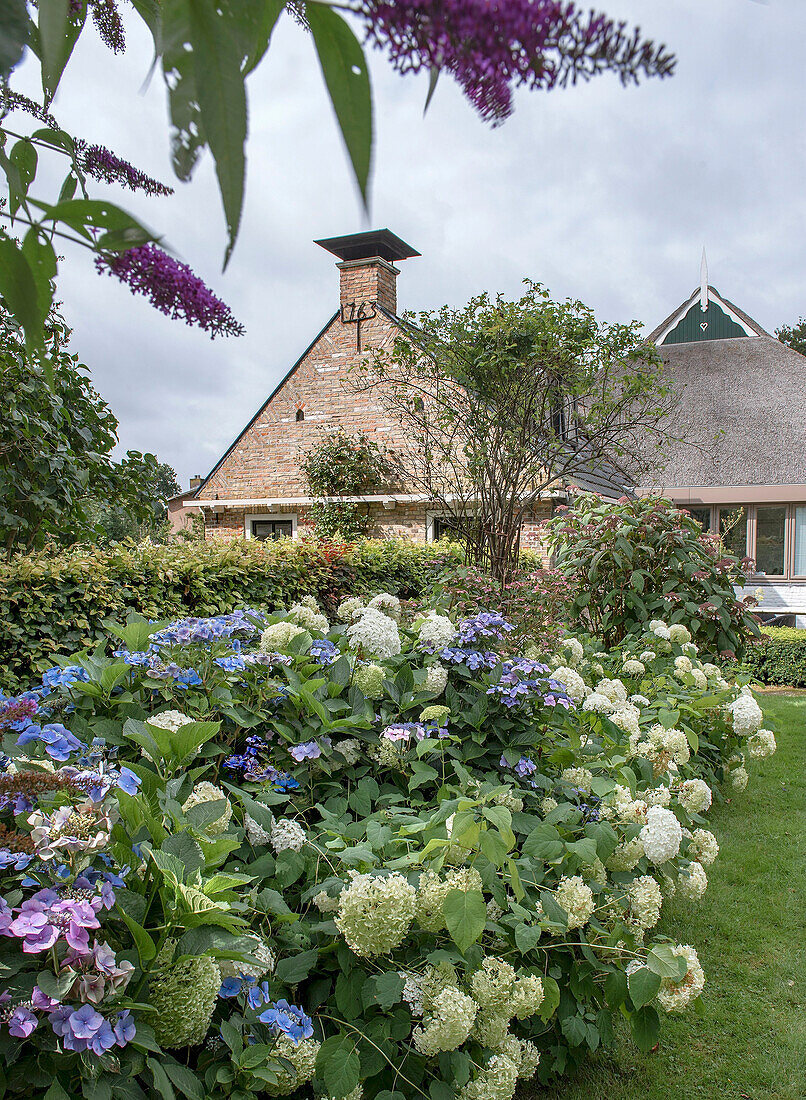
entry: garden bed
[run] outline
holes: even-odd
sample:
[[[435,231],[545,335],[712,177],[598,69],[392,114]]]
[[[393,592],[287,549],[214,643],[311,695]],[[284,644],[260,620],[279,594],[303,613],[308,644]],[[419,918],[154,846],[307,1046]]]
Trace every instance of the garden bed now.
[[[236,613],[163,625],[132,619],[109,643],[47,672],[40,688],[0,703],[9,768],[0,781],[5,805],[0,953],[8,990],[0,1039],[8,1095],[109,1096],[244,1100],[255,1092],[372,1100],[510,1100],[518,1081],[550,1082],[611,1040],[615,1019],[626,1019],[637,1048],[650,1051],[660,1039],[662,1018],[692,1008],[707,981],[694,944],[682,943],[673,923],[658,924],[669,898],[693,908],[705,892],[719,843],[706,827],[711,804],[745,790],[750,765],[776,749],[752,695],[700,656],[685,625],[656,622],[608,652],[594,639],[562,638],[552,654],[512,652],[512,626],[495,611],[456,622],[435,610],[404,622],[395,596],[346,599],[332,624],[309,597],[282,614]]]

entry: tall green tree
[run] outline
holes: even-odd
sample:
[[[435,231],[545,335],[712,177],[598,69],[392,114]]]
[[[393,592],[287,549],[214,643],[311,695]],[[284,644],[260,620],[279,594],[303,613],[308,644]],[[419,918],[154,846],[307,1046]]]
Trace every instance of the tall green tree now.
[[[114,487],[114,493],[90,498],[86,503],[86,510],[103,540],[115,542],[130,538],[139,541],[147,538],[162,541],[168,536],[167,500],[181,491],[175,472],[171,466],[158,460],[155,455],[129,450],[123,460],[113,466],[110,474]]]
[[[517,559],[521,526],[547,492],[599,467],[640,469],[654,448],[670,442],[667,420],[676,398],[663,379],[663,365],[655,348],[642,339],[638,322],[629,325],[598,323],[592,310],[579,301],[553,302],[544,287],[527,281],[527,292],[517,301],[481,294],[463,308],[411,315],[391,349],[374,352],[353,377],[356,390],[372,393],[381,406],[404,426],[402,443],[394,453],[398,479],[411,491],[423,493],[449,518],[467,546],[469,560],[505,581]]]
[[[115,483],[111,453],[117,442],[117,419],[90,383],[87,369],[68,348],[70,330],[61,316],[53,310],[46,321],[44,355],[30,356],[15,324],[6,311],[0,307],[0,384],[5,408],[0,423],[0,542],[7,553],[34,548],[51,538],[74,538],[91,531],[94,525],[86,506],[88,498],[113,492]]]

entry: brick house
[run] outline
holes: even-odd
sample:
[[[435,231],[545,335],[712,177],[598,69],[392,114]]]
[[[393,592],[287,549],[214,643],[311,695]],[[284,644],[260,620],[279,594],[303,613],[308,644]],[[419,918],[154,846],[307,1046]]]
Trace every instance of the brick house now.
[[[310,527],[310,499],[300,468],[301,458],[324,430],[362,431],[384,450],[393,450],[403,437],[401,425],[384,414],[371,397],[353,392],[345,383],[349,369],[364,359],[369,349],[390,346],[399,328],[396,264],[420,254],[387,229],[314,242],[338,258],[339,306],[200,485],[176,498],[177,524],[186,509],[201,509],[207,537],[248,538],[296,537]],[[444,518],[424,495],[404,492],[379,492],[345,499],[366,506],[373,535],[431,541],[442,534]],[[626,488],[610,470],[574,478],[575,484],[613,498],[622,495]],[[551,493],[524,526],[522,546],[537,545],[539,524],[550,515],[555,502],[566,494]]]

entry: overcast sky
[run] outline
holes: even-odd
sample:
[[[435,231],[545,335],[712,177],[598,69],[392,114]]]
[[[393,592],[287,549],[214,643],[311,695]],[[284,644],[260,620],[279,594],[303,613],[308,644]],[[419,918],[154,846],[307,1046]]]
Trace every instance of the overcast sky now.
[[[312,244],[312,239],[387,226],[423,254],[400,265],[399,305],[414,309],[461,304],[482,289],[517,296],[526,275],[547,285],[555,297],[579,297],[607,321],[639,320],[651,329],[698,286],[701,248],[707,247],[710,282],[770,331],[805,314],[804,245],[806,238],[806,143],[804,139],[806,3],[796,0],[601,0],[607,14],[640,23],[646,34],[669,45],[679,57],[676,76],[626,90],[609,74],[570,91],[518,94],[514,117],[494,131],[481,122],[449,79],[442,79],[427,117],[421,116],[427,79],[394,76],[378,52],[371,59],[376,115],[375,169],[370,217],[361,210],[309,38],[285,16],[265,60],[248,85],[251,111],[247,197],[239,242],[226,274],[220,273],[226,234],[209,158],[172,198],[152,200],[109,188],[115,199],[156,229],[231,307],[248,331],[243,338],[209,340],[202,332],[164,318],[114,280],[97,276],[85,254],[69,253],[58,284],[65,314],[74,329],[74,345],[119,419],[121,447],[152,451],[175,467],[184,487],[193,473],[206,473],[338,305],[338,277],[333,257]],[[144,170],[172,183],[162,80],[141,89],[150,61],[149,39],[137,20],[129,17],[129,47],[123,58],[110,55],[89,28],[64,78],[53,110],[67,130],[112,148]]]

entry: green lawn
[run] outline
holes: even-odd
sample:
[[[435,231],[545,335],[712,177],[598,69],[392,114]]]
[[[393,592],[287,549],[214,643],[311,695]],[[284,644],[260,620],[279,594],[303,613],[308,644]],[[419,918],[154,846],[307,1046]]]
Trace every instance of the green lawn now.
[[[773,721],[779,748],[775,756],[752,768],[748,789],[714,811],[710,820],[721,847],[719,860],[709,869],[709,889],[700,904],[671,902],[662,925],[667,934],[696,947],[707,977],[702,1016],[692,1012],[680,1018],[664,1017],[660,1047],[654,1054],[641,1055],[621,1033],[616,1049],[597,1054],[575,1080],[546,1090],[525,1090],[521,1100],[601,1100],[670,1100],[674,1098],[721,1100],[802,1100],[806,1095],[806,696],[765,695],[759,699],[769,720]]]

